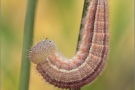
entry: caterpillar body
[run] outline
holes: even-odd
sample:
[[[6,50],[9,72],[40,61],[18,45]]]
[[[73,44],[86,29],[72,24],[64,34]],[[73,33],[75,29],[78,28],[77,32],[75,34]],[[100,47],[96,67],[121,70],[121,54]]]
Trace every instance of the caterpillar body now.
[[[109,39],[109,35],[108,28],[109,30],[108,11],[108,4],[107,0],[89,0],[89,4],[90,3],[88,8],[87,13],[84,19],[83,26],[81,34],[81,39],[80,43],[78,47],[78,51],[76,53],[73,57],[69,59],[64,56],[58,51],[56,46],[52,40],[46,39],[38,43],[31,48],[29,56],[30,60],[37,65],[36,67],[38,71],[43,77],[46,81],[53,85],[57,87],[62,88],[68,89],[68,88],[72,89],[76,89],[81,87],[92,82],[98,76],[105,66],[108,54],[109,48],[108,43]]]

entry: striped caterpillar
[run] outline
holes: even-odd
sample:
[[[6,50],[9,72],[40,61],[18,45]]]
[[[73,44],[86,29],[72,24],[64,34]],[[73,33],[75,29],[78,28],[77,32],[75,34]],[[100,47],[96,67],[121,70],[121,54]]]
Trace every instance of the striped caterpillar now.
[[[108,48],[109,35],[108,31],[109,27],[108,16],[108,4],[107,0],[92,0],[88,2],[90,3],[88,8],[87,13],[84,19],[83,26],[81,34],[81,39],[80,43],[78,47],[78,50],[75,55],[71,59],[67,58],[60,53],[57,49],[55,44],[51,40],[47,39],[44,40],[38,43],[32,47],[30,52],[29,55],[30,60],[37,65],[36,67],[38,71],[43,77],[46,81],[55,86],[60,88],[67,89],[69,88],[74,90],[92,82],[92,81],[96,79],[105,66],[107,57],[108,56],[108,52],[109,46]]]

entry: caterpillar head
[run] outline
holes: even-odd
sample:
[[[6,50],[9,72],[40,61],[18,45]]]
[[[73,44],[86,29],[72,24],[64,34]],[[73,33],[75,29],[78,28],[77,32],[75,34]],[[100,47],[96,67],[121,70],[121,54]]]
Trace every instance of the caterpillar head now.
[[[56,45],[53,43],[54,42],[48,39],[44,39],[46,40],[41,41],[32,47],[29,54],[29,57],[32,62],[36,64],[43,60],[45,60],[48,56],[56,51]]]

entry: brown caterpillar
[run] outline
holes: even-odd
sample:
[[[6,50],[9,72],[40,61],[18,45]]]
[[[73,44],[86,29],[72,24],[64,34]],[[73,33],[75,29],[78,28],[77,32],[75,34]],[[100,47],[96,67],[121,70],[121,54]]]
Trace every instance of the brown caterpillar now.
[[[84,20],[83,25],[84,26],[81,33],[81,40],[79,45],[78,50],[75,55],[70,59],[65,57],[57,50],[56,46],[53,42],[48,39],[46,39],[38,43],[34,46],[32,47],[29,55],[30,59],[33,63],[37,64],[37,68],[38,72],[42,75],[45,80],[51,84],[52,84],[57,87],[62,88],[68,89],[68,88],[72,89],[76,89],[81,87],[92,82],[98,76],[105,66],[107,57],[108,55],[108,48],[109,34],[108,32],[109,26],[108,22],[109,24],[108,17],[109,19],[108,12],[108,4],[107,0],[89,0],[89,5],[87,13]]]

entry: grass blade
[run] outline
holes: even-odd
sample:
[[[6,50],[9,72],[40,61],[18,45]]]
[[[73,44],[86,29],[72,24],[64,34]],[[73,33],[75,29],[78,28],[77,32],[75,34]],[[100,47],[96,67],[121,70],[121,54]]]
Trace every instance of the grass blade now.
[[[29,51],[27,50],[29,50],[32,44],[33,38],[34,21],[35,12],[36,4],[36,0],[28,0],[27,8],[26,17],[24,29],[24,32],[23,45],[22,60],[21,65],[20,80],[19,90],[28,90],[29,86],[29,82],[30,70],[30,64],[28,56],[27,58]]]

